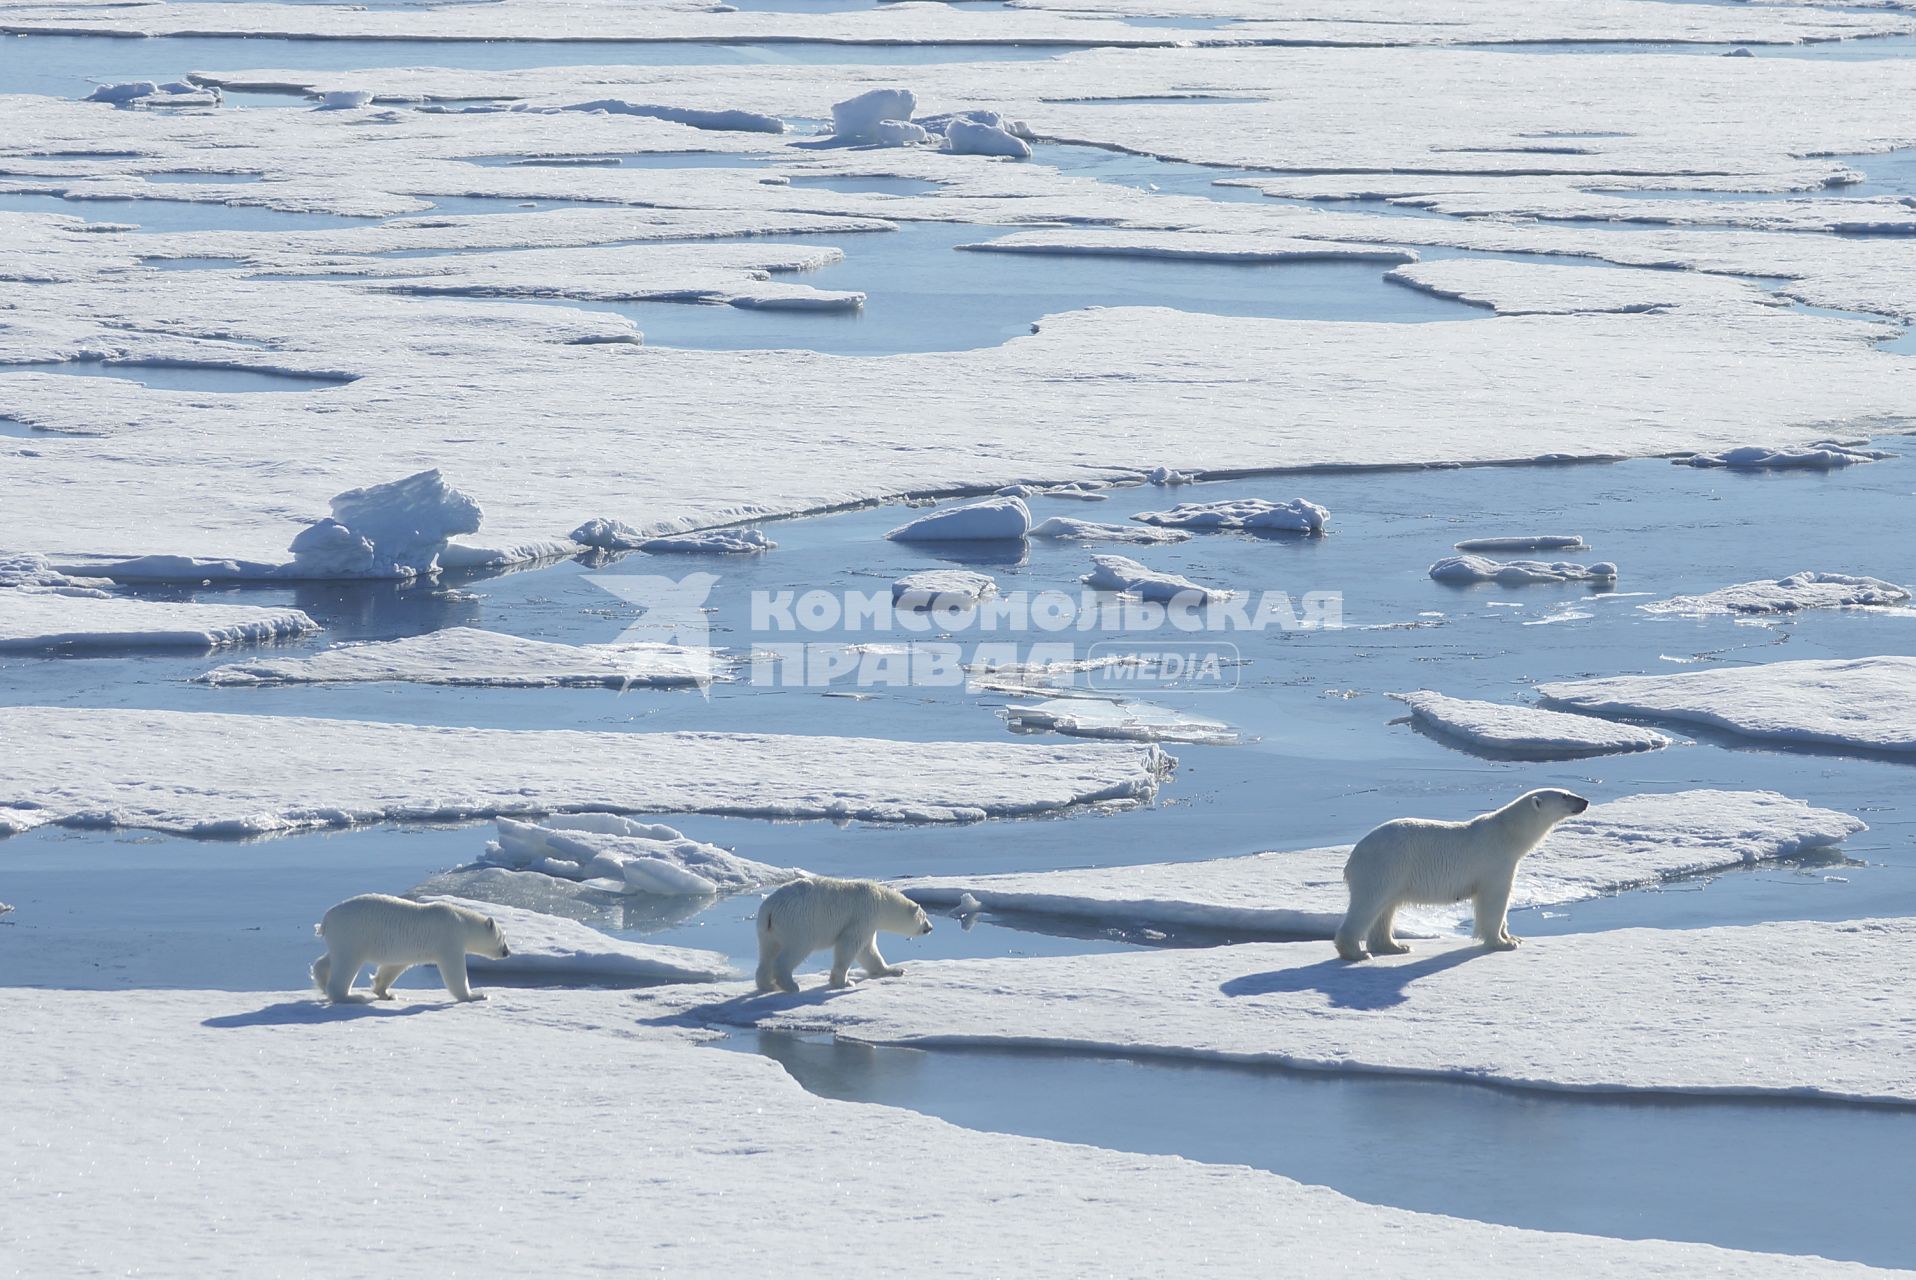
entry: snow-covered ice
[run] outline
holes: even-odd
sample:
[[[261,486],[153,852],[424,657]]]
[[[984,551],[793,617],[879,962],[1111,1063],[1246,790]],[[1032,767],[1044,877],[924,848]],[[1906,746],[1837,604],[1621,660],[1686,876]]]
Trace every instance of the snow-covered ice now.
[[[1670,745],[1671,739],[1655,731],[1594,718],[1526,706],[1453,698],[1428,690],[1394,695],[1410,707],[1413,720],[1474,746],[1539,759],[1567,759],[1583,756],[1655,749]]]
[[[56,569],[42,556],[31,553],[0,554],[0,590],[23,592],[47,592],[76,597],[105,598],[110,595],[113,584],[110,579],[78,577]]]
[[[0,650],[179,648],[216,648],[285,640],[320,630],[316,622],[299,609],[228,604],[152,601],[127,597],[74,593],[57,589],[0,589]]]
[[[904,135],[888,130],[883,138],[879,135],[885,125],[895,126],[909,123],[916,108],[916,96],[906,88],[881,88],[870,90],[834,104],[831,109],[834,137],[846,142],[886,143]]]
[[[947,906],[968,892],[991,910],[1058,916],[1110,925],[1212,930],[1258,937],[1330,938],[1348,905],[1342,874],[1349,845],[1197,861],[993,875],[928,877],[899,882],[899,887],[926,906]],[[1866,828],[1860,820],[1770,792],[1706,790],[1645,794],[1601,803],[1556,828],[1520,865],[1512,904],[1520,908],[1563,904],[1685,876],[1826,850]],[[1468,907],[1418,910],[1412,917],[1420,928],[1448,928],[1468,922]]]
[[[894,604],[910,609],[931,609],[961,607],[983,600],[997,593],[998,585],[989,575],[965,570],[924,570],[901,576],[894,581],[891,588]]]
[[[502,959],[471,956],[466,962],[476,984],[483,984],[488,977],[502,977],[515,981],[597,986],[717,982],[735,974],[732,965],[719,953],[623,940],[567,918],[516,907],[446,895],[431,895],[425,901],[443,901],[494,917],[508,941],[510,955]]]
[[[329,719],[118,709],[0,708],[0,834],[50,823],[151,828],[198,835],[262,834],[384,820],[447,820],[562,812],[695,812],[773,817],[928,822],[1053,812],[1081,805],[1139,802],[1151,798],[1175,762],[1158,748],[1099,744],[900,742],[838,737],[735,733],[649,733],[453,728]]]
[[[1235,500],[1180,504],[1168,510],[1136,513],[1131,519],[1150,525],[1203,531],[1234,530],[1274,532],[1322,533],[1331,513],[1325,507],[1300,499],[1281,502],[1260,499]]]
[[[1049,699],[1035,704],[1007,706],[1002,713],[1013,729],[1029,732],[1052,732],[1074,737],[1127,741],[1226,744],[1237,742],[1238,734],[1225,723],[1177,709],[1140,701],[1086,697]]]
[[[945,148],[953,154],[1002,157],[1027,160],[1031,154],[1030,144],[999,124],[961,116],[950,120],[945,127]]]
[[[1901,959],[1916,941],[1916,921],[1868,920],[1851,923],[1794,922],[1689,930],[1645,929],[1550,937],[1504,954],[1464,941],[1414,946],[1410,954],[1350,965],[1320,943],[1263,943],[1199,950],[919,963],[906,982],[871,982],[833,1000],[712,1000],[698,988],[666,988],[636,996],[642,1008],[678,1009],[715,1022],[833,1033],[862,1042],[919,1045],[1008,1045],[1159,1054],[1325,1070],[1403,1073],[1552,1090],[1681,1093],[1916,1103],[1916,1067],[1903,1049],[1916,977]]]
[[[612,814],[557,815],[532,822],[498,818],[496,839],[488,844],[482,860],[485,864],[591,884],[612,892],[701,897],[781,884],[807,874],[799,868],[779,867],[745,858],[719,846],[697,841],[664,824],[646,823]]]
[[[1458,584],[1495,583],[1504,586],[1585,581],[1590,582],[1614,582],[1618,575],[1616,564],[1609,562],[1599,562],[1587,565],[1573,562],[1547,562],[1531,560],[1501,561],[1475,554],[1465,554],[1441,559],[1430,567],[1429,576],[1435,581]]]
[[[1549,1233],[1373,1205],[1264,1171],[974,1131],[903,1109],[814,1097],[770,1059],[703,1048],[692,1033],[639,1020],[625,992],[493,989],[484,1005],[450,1006],[441,994],[398,989],[396,1004],[329,1009],[304,990],[275,995],[206,991],[95,992],[0,988],[0,1024],[35,1029],[9,1042],[9,1106],[20,1115],[62,1117],[35,1139],[0,1148],[0,1208],[9,1222],[11,1264],[29,1275],[135,1271],[206,1274],[210,1239],[223,1272],[265,1275],[294,1257],[313,1270],[405,1278],[497,1270],[503,1258],[537,1258],[540,1270],[575,1275],[682,1269],[737,1275],[775,1265],[785,1275],[842,1275],[848,1241],[878,1240],[899,1256],[931,1258],[952,1277],[1192,1271],[1192,1241],[1202,1240],[1219,1273],[1255,1268],[1335,1277],[1396,1263],[1512,1280],[1549,1274],[1605,1279],[1718,1272],[1769,1280],[1880,1275],[1863,1267],[1690,1244]],[[452,1140],[483,1142],[486,1166],[510,1191],[449,1193],[444,1180],[421,1176],[420,1155]],[[652,1188],[642,1213],[608,1208],[606,1189],[630,1186],[637,1167]],[[310,1199],[318,1172],[351,1168],[356,1176],[329,1179],[325,1214],[287,1212]],[[836,1169],[876,1170],[850,1196]],[[716,1212],[719,1205],[777,1204],[777,1214]],[[84,1106],[75,1105],[75,1080],[90,1081]],[[870,1003],[862,989],[832,1006]],[[403,1220],[403,1239],[377,1227]]]
[[[1484,537],[1464,540],[1454,544],[1454,548],[1461,552],[1494,552],[1556,550],[1585,550],[1588,546],[1580,535],[1512,535]]]
[[[1906,604],[1911,598],[1910,590],[1873,577],[1804,571],[1779,579],[1741,583],[1702,594],[1678,596],[1637,606],[1649,613],[1695,615],[1718,614],[1762,615],[1794,613],[1804,609],[1825,608],[1881,607]]]
[[[394,640],[341,645],[307,658],[263,659],[218,667],[198,677],[200,683],[240,686],[386,681],[468,686],[541,687],[684,687],[705,685],[718,676],[714,654],[708,650],[645,642],[575,645],[530,639],[467,627],[454,627]]]
[[[751,554],[775,549],[777,544],[759,529],[721,529],[651,538],[638,543],[639,549],[648,553]]]
[[[1104,541],[1143,544],[1161,544],[1185,541],[1194,536],[1186,530],[1145,526],[1121,525],[1088,521],[1066,517],[1051,517],[1033,526],[1029,532],[1029,537],[1059,541],[1090,542]]]
[[[1118,592],[1159,603],[1202,604],[1231,598],[1234,593],[1228,590],[1203,586],[1179,575],[1153,569],[1135,560],[1117,555],[1092,555],[1093,572],[1082,576],[1081,581],[1095,590]]]
[[[1653,676],[1627,676],[1545,683],[1537,691],[1551,704],[1583,712],[1666,719],[1704,725],[1763,740],[1891,752],[1916,751],[1916,657],[1880,656],[1845,660],[1803,660],[1732,666]]]
[[[399,480],[344,492],[331,500],[331,515],[312,524],[292,540],[290,576],[310,578],[410,578],[437,572],[453,536],[478,532],[483,513],[474,499],[452,487],[437,470],[428,470]]]
[[[1743,446],[1716,453],[1697,453],[1674,459],[1677,463],[1696,467],[1756,470],[1771,469],[1827,470],[1880,460],[1893,456],[1888,452],[1832,441],[1820,441],[1801,448],[1776,448],[1761,446]]]
[[[915,542],[1023,540],[1028,534],[1032,525],[1029,509],[1020,497],[994,497],[942,509],[913,520],[888,532],[886,537],[894,541]]]

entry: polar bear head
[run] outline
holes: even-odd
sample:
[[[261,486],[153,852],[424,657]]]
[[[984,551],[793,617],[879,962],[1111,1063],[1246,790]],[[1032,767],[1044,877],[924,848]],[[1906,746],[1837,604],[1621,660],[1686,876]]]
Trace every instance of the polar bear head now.
[[[910,937],[922,936],[931,932],[933,926],[924,909],[915,902],[898,891],[885,887],[881,909],[882,919],[877,926],[888,932]]]
[[[1589,808],[1590,800],[1571,792],[1557,789],[1540,789],[1528,793],[1519,799],[1519,804],[1528,806],[1531,810],[1553,823],[1584,812]]]
[[[466,912],[466,940],[465,949],[468,954],[494,959],[503,959],[511,954],[506,940],[496,921],[493,917],[475,912]]]

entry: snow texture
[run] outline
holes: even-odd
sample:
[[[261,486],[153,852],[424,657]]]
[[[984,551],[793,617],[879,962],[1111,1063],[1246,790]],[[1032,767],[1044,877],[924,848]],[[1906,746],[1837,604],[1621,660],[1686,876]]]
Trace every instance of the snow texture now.
[[[1168,510],[1137,513],[1131,519],[1155,526],[1207,531],[1228,530],[1321,534],[1330,515],[1326,508],[1301,499],[1279,502],[1260,499],[1238,500],[1180,504]]]
[[[1916,940],[1916,920],[1866,920],[1853,923],[1794,922],[1693,930],[1636,929],[1539,939],[1513,953],[1489,953],[1470,941],[1417,946],[1407,955],[1349,965],[1320,944],[1257,944],[1198,950],[920,963],[909,982],[870,982],[831,1002],[710,1000],[697,989],[663,989],[636,997],[642,1008],[682,1009],[717,1022],[833,1033],[868,1044],[1059,1046],[1081,1051],[1161,1054],[1322,1070],[1387,1072],[1551,1090],[1684,1093],[1916,1103],[1916,1068],[1902,1050],[1916,979],[1899,959]]]
[[[219,667],[196,678],[203,683],[226,686],[247,686],[385,681],[464,686],[492,686],[534,688],[571,687],[695,687],[709,683],[715,676],[713,655],[708,650],[653,643],[621,643],[581,646],[522,638],[473,628],[453,627],[407,638],[338,646],[306,659],[265,659]]]
[[[643,733],[450,728],[340,720],[136,710],[15,707],[0,709],[0,834],[49,823],[150,828],[198,835],[261,834],[388,820],[447,820],[560,812],[694,812],[768,817],[933,822],[1053,812],[1079,805],[1147,801],[1175,762],[1158,749],[1101,744],[909,743],[850,738],[713,733]]]
[[[895,528],[885,535],[889,540],[909,542],[1022,540],[1028,535],[1032,524],[1029,510],[1021,498],[1013,497],[993,497],[943,509]]]
[[[591,883],[612,892],[680,897],[701,897],[781,884],[806,874],[802,869],[775,866],[743,858],[721,847],[690,839],[674,828],[609,814],[559,815],[536,822],[497,819],[497,839],[487,845],[483,863],[518,871],[530,871],[567,880]]]
[[[299,609],[239,605],[152,601],[90,593],[78,595],[69,589],[0,589],[0,650],[179,648],[219,648],[289,639],[320,630],[319,625]]]
[[[1883,607],[1906,604],[1912,598],[1909,590],[1883,580],[1870,577],[1805,571],[1772,581],[1745,582],[1698,595],[1680,596],[1637,606],[1649,613],[1693,615],[1723,614],[1746,615],[1785,614],[1815,608]]]
[[[1916,658],[1899,655],[1843,660],[1804,660],[1707,669],[1657,676],[1626,676],[1542,684],[1537,690],[1549,703],[1581,712],[1654,718],[1700,724],[1761,740],[1899,753],[1916,751]]]
[[[24,1274],[208,1274],[207,1241],[216,1235],[221,1273],[265,1276],[294,1258],[311,1271],[408,1279],[497,1272],[504,1258],[534,1258],[541,1272],[579,1276],[682,1271],[694,1249],[700,1273],[793,1275],[842,1276],[848,1240],[879,1240],[900,1256],[935,1257],[946,1276],[1243,1273],[1246,1269],[1352,1279],[1379,1269],[1464,1271],[1498,1280],[1565,1274],[1597,1280],[1719,1273],[1769,1280],[1880,1276],[1866,1267],[1689,1244],[1548,1233],[1372,1205],[1263,1171],[982,1132],[899,1109],[810,1095],[777,1063],[756,1055],[716,1052],[689,1032],[635,1020],[632,996],[620,992],[494,989],[484,1005],[451,1006],[440,993],[399,989],[397,1004],[326,1009],[307,990],[276,995],[206,991],[95,992],[0,988],[0,1023],[34,1030],[9,1042],[9,1106],[23,1116],[61,1116],[34,1139],[0,1148],[0,1210],[10,1224],[9,1259]],[[445,1180],[421,1176],[420,1157],[452,1140],[483,1142],[486,1161],[515,1191],[449,1195]],[[633,1180],[637,1132],[650,1191],[643,1214],[608,1210],[604,1190]],[[312,1194],[315,1170],[352,1168],[355,1176],[329,1180],[326,1214],[287,1212]],[[772,1214],[714,1213],[730,1204],[777,1204]],[[369,1226],[383,1219],[404,1220],[403,1239]],[[849,1182],[803,1171],[867,1170]],[[1193,1266],[1192,1240],[1221,1262]],[[74,1106],[75,1080],[90,1081],[85,1106]],[[864,989],[832,1006],[869,1001]]]
[[[1131,526],[1094,522],[1066,517],[1052,517],[1032,526],[1029,537],[1059,541],[1088,542],[1106,541],[1139,544],[1164,544],[1186,541],[1193,535],[1187,531],[1176,529]]]
[[[1227,745],[1239,740],[1235,731],[1222,722],[1159,705],[1136,701],[1093,698],[1060,698],[1029,705],[1008,705],[1003,713],[1012,729],[1029,732],[1047,731],[1074,737],[1143,742],[1157,741]]]
[[[947,906],[969,892],[988,910],[1058,916],[1109,926],[1212,930],[1243,937],[1331,938],[1348,904],[1342,875],[1349,845],[1200,861],[964,877],[934,877],[897,882],[899,887],[926,906]],[[1867,828],[1860,820],[1770,792],[1705,790],[1633,796],[1602,803],[1560,825],[1519,866],[1513,907],[1559,905],[1686,876],[1822,851]],[[1451,928],[1468,923],[1468,906],[1410,912],[1419,929]]]
[[[1453,698],[1426,690],[1394,695],[1411,708],[1413,721],[1475,747],[1536,759],[1569,759],[1583,756],[1649,750],[1669,746],[1671,738],[1647,729],[1610,723],[1599,719],[1523,706]]]
[[[914,610],[962,607],[981,601],[996,594],[998,590],[996,581],[986,574],[962,570],[924,570],[901,576],[892,583],[893,604]]]
[[[1479,555],[1466,554],[1442,559],[1430,566],[1429,575],[1435,581],[1458,584],[1493,583],[1506,586],[1586,581],[1591,582],[1615,582],[1618,568],[1611,562],[1599,562],[1587,565],[1573,562],[1546,562],[1531,560],[1500,561]]]
[[[718,953],[622,940],[573,920],[521,908],[446,895],[432,895],[423,901],[442,901],[494,918],[507,940],[511,953],[502,960],[471,956],[466,963],[476,983],[495,976],[513,981],[572,985],[629,986],[659,983],[705,983],[723,980],[736,972],[724,956]]]
[[[1229,599],[1235,594],[1228,590],[1202,586],[1184,577],[1152,569],[1132,559],[1115,555],[1093,555],[1093,572],[1082,576],[1081,581],[1095,590],[1118,592],[1160,603],[1200,604]]]

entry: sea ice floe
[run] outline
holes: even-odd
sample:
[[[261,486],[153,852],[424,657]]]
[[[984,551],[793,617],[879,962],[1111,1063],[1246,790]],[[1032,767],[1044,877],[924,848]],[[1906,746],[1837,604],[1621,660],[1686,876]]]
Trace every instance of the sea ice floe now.
[[[1551,1090],[1676,1093],[1916,1103],[1916,1067],[1902,1050],[1916,978],[1901,960],[1916,939],[1916,920],[1802,921],[1688,930],[1636,929],[1548,937],[1509,953],[1490,953],[1469,940],[1414,946],[1410,954],[1350,965],[1321,944],[1278,943],[1063,957],[934,961],[913,966],[912,981],[861,984],[854,999],[806,1001],[714,999],[700,990],[663,988],[637,996],[643,1013],[679,1009],[718,1023],[832,1033],[862,1043],[1027,1046],[1101,1053],[1161,1054],[1312,1069],[1405,1074]]]
[[[1197,861],[978,876],[928,877],[899,882],[899,887],[926,906],[945,906],[969,892],[989,910],[1058,916],[1110,926],[1208,930],[1245,937],[1331,938],[1349,901],[1342,872],[1350,845]],[[1643,795],[1601,803],[1559,826],[1520,866],[1512,905],[1522,908],[1565,904],[1687,876],[1830,850],[1866,825],[1847,814],[1815,807],[1773,792],[1705,790]],[[1423,930],[1457,928],[1470,920],[1468,905],[1408,912],[1413,926]]]
[[[219,648],[288,639],[320,630],[318,623],[298,609],[216,603],[170,602],[49,590],[0,589],[0,650],[176,648]]]
[[[1780,579],[1745,582],[1702,594],[1673,597],[1636,606],[1648,613],[1694,615],[1721,614],[1756,615],[1785,614],[1815,608],[1885,607],[1905,604],[1911,600],[1910,590],[1873,577],[1803,571]]]
[[[1051,732],[1074,737],[1128,741],[1226,745],[1238,742],[1238,734],[1225,723],[1165,706],[1127,699],[1076,697],[1049,699],[1035,704],[1006,706],[1002,713],[1012,729],[1024,732]]]
[[[1744,446],[1717,453],[1696,453],[1674,459],[1678,464],[1696,467],[1738,469],[1792,469],[1827,470],[1886,459],[1895,456],[1891,453],[1833,441],[1820,441],[1805,447]]]
[[[1836,1280],[1865,1273],[1854,1265],[1681,1243],[1544,1232],[1371,1204],[1262,1170],[969,1129],[906,1109],[818,1097],[766,1056],[713,1051],[699,1032],[652,1023],[623,991],[490,989],[486,1006],[450,1009],[441,993],[396,989],[397,1003],[328,1010],[310,991],[64,991],[0,987],[0,1024],[35,1029],[9,1040],[9,1105],[23,1115],[61,1116],[31,1142],[0,1145],[0,1213],[34,1228],[13,1233],[8,1257],[26,1275],[62,1275],[79,1256],[101,1272],[205,1273],[206,1240],[180,1226],[217,1205],[221,1270],[267,1275],[292,1255],[317,1272],[410,1279],[498,1270],[501,1258],[536,1257],[550,1274],[682,1269],[693,1240],[700,1273],[750,1275],[774,1258],[781,1275],[820,1276],[843,1272],[848,1240],[877,1240],[898,1256],[935,1257],[949,1276],[1190,1273],[1193,1240],[1230,1269],[1267,1263],[1301,1276],[1345,1273],[1353,1258],[1414,1259],[1418,1269],[1502,1279],[1731,1273],[1754,1280]],[[533,1193],[440,1195],[420,1185],[420,1157],[455,1135],[483,1136],[484,1160]],[[1500,1021],[1537,1048],[1621,1054],[1641,1036],[1597,1043],[1586,1010],[1570,1009],[1545,1037],[1536,1018]],[[607,1212],[602,1191],[633,1176],[637,1124],[650,1193],[643,1213]],[[1468,1009],[1481,1015],[1534,1006],[1523,956],[1511,991],[1480,992]],[[1405,1052],[1439,1054],[1456,1042],[1439,1023],[1381,1031]],[[433,1212],[410,1213],[403,1244],[339,1222],[371,1223],[417,1193]],[[354,1169],[330,1185],[327,1215],[287,1213],[311,1191],[315,1169]],[[869,984],[814,1011],[875,1002],[878,988],[938,990],[915,970],[909,981]],[[1198,980],[1195,966],[1132,1007],[1126,1038],[1146,1029],[1137,1014]],[[799,1170],[902,1170],[908,1152],[909,1175],[864,1178],[855,1197],[836,1179]],[[714,1205],[777,1203],[778,1214],[739,1214],[715,1228]],[[1777,973],[1768,992],[1817,1000],[1817,988]],[[1898,974],[1895,961],[1873,959],[1837,981]],[[987,1001],[1002,1031],[1023,996]],[[1061,997],[1090,973],[1060,973],[1058,1014],[1078,1003]],[[1644,964],[1669,954],[1662,934],[1639,945]],[[1841,1044],[1838,1071],[1876,1043]],[[1752,1051],[1756,1072],[1780,1069],[1768,1047]],[[1886,1045],[1874,1059],[1882,1071],[1908,1061]],[[1105,1008],[1129,997],[1091,992],[1087,1005]],[[1770,1026],[1772,1010],[1750,1012],[1747,1028]],[[377,1142],[361,1122],[377,1098]],[[76,1080],[93,1084],[76,1106]]]
[[[1108,555],[1092,555],[1093,571],[1080,579],[1084,584],[1096,590],[1124,593],[1157,603],[1206,603],[1230,599],[1235,593],[1225,589],[1202,586],[1185,577],[1153,569],[1127,557]]]
[[[719,661],[711,650],[642,642],[577,645],[529,639],[473,628],[455,627],[395,640],[342,645],[307,658],[270,658],[222,666],[196,677],[200,683],[227,686],[387,682],[531,688],[568,687],[697,687],[721,677]]]
[[[1546,562],[1530,560],[1501,561],[1478,555],[1465,554],[1439,560],[1430,567],[1429,576],[1436,581],[1456,584],[1495,583],[1501,585],[1517,585],[1574,582],[1614,582],[1618,576],[1616,564],[1609,562],[1599,562],[1587,565],[1573,562]]]
[[[892,582],[893,604],[909,609],[935,609],[968,606],[996,594],[998,587],[994,579],[982,573],[960,570],[927,570],[904,575]]]
[[[85,97],[84,101],[110,104],[121,107],[210,107],[220,105],[223,96],[220,88],[183,81],[159,83],[151,81],[131,81],[100,85]]]
[[[1671,738],[1651,730],[1618,724],[1593,717],[1555,712],[1526,706],[1453,698],[1427,690],[1394,695],[1410,707],[1413,721],[1476,747],[1538,759],[1566,759],[1591,755],[1649,750],[1669,746]]]
[[[1546,683],[1537,690],[1551,704],[1582,712],[1664,719],[1704,725],[1763,740],[1890,752],[1916,751],[1916,658],[1899,655],[1840,660],[1803,660],[1725,667],[1654,676],[1626,676]]]
[[[1454,548],[1461,552],[1499,552],[1551,550],[1556,551],[1585,550],[1588,546],[1580,535],[1514,535],[1468,539],[1454,543]]]
[[[887,539],[906,542],[1023,540],[1028,534],[1032,525],[1029,509],[1018,497],[993,497],[943,509],[911,521],[888,532]]]
[[[329,719],[118,709],[0,707],[0,835],[49,823],[142,827],[200,835],[265,834],[391,819],[448,820],[563,812],[692,812],[772,817],[917,822],[963,821],[1051,812],[1079,806],[1136,803],[1151,799],[1176,762],[1158,748],[1099,743],[905,742],[803,735],[473,729]]]
[[[637,547],[646,553],[750,554],[772,550],[778,545],[759,529],[719,529],[651,538],[640,542]]]
[[[1193,536],[1189,531],[1171,528],[1131,526],[1094,522],[1064,517],[1052,517],[1032,526],[1029,537],[1061,541],[1087,542],[1104,541],[1143,544],[1160,544],[1182,542]]]
[[[471,956],[466,963],[476,982],[491,977],[565,985],[626,986],[665,983],[709,983],[723,980],[736,972],[725,956],[714,952],[631,941],[615,937],[574,920],[518,907],[445,895],[432,895],[422,900],[445,902],[493,917],[507,940],[511,955],[501,959]]]
[[[604,813],[549,816],[535,822],[498,818],[496,839],[487,845],[481,863],[517,871],[530,871],[622,894],[648,894],[671,897],[703,897],[781,884],[808,874],[801,869],[775,866],[745,858],[721,847],[691,839],[672,827]]]
[[[1132,519],[1149,525],[1205,531],[1226,530],[1321,533],[1331,514],[1325,507],[1300,499],[1281,502],[1262,499],[1241,499],[1198,503],[1183,503],[1165,511],[1150,511],[1133,514]]]

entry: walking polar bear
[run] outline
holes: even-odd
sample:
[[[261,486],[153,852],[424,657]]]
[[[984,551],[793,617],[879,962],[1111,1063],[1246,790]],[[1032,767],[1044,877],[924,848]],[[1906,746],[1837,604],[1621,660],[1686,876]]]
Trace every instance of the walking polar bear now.
[[[933,926],[922,908],[898,891],[873,881],[812,877],[785,884],[765,899],[756,918],[759,955],[756,978],[758,991],[799,991],[793,967],[827,946],[834,948],[830,987],[849,987],[849,967],[856,962],[869,977],[903,975],[903,967],[888,965],[878,950],[875,935],[880,930],[912,938],[931,932]]]
[[[1543,789],[1529,792],[1496,811],[1462,822],[1402,818],[1379,825],[1353,847],[1343,874],[1349,889],[1349,907],[1335,938],[1336,949],[1345,960],[1358,961],[1373,955],[1402,954],[1410,949],[1393,938],[1394,913],[1406,904],[1448,904],[1473,899],[1475,934],[1489,949],[1512,950],[1521,940],[1507,933],[1507,913],[1517,865],[1560,821],[1586,811],[1589,800],[1564,790]]]
[[[354,995],[351,989],[360,969],[370,963],[376,968],[371,992],[378,1000],[390,1000],[389,987],[408,968],[422,964],[436,964],[448,991],[459,1001],[485,1000],[485,994],[471,991],[465,966],[468,953],[498,960],[511,954],[506,941],[492,917],[447,903],[420,903],[379,893],[348,898],[327,911],[314,931],[325,940],[329,951],[313,964],[313,982],[335,1003],[363,1002],[366,997]]]

